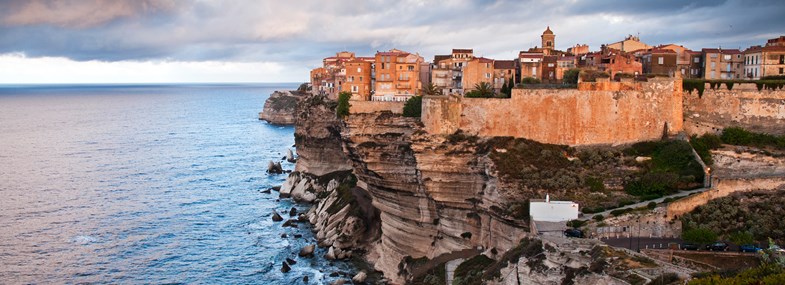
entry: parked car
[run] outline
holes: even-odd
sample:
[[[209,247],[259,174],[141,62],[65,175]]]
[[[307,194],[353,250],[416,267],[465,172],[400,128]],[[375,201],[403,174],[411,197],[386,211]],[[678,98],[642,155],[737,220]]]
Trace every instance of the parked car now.
[[[564,235],[567,237],[583,238],[583,232],[579,229],[568,229],[564,231]]]
[[[716,242],[707,246],[706,249],[713,251],[727,251],[729,246],[726,243],[722,242]]]
[[[757,246],[758,245],[750,244],[744,244],[746,245],[742,245],[739,247],[739,251],[744,252],[756,252],[761,250],[763,249]]]
[[[699,245],[691,243],[684,243],[680,246],[682,250],[697,250],[699,249]]]

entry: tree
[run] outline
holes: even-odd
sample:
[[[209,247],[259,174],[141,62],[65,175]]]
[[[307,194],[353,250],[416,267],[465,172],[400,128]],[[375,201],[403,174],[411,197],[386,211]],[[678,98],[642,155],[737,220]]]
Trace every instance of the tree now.
[[[410,98],[406,101],[406,102],[403,109],[403,116],[406,117],[421,117],[422,107],[422,96],[414,96]]]
[[[429,84],[423,87],[422,90],[423,95],[442,95],[442,90],[437,86],[432,83],[429,83]]]
[[[691,229],[687,230],[682,233],[682,238],[686,241],[703,244],[714,242],[717,238],[717,236],[714,232],[709,229],[704,228],[700,227],[700,228]]]
[[[739,231],[730,235],[729,240],[734,243],[738,245],[751,244],[755,241],[754,240],[753,234],[747,231]]]
[[[348,114],[349,116],[349,112],[351,105],[349,102],[349,100],[352,96],[350,92],[345,91],[338,93],[338,104],[336,108],[336,115],[340,118],[345,118]]]
[[[566,84],[577,84],[579,76],[580,70],[581,69],[574,68],[568,70],[564,72],[563,78],[563,82]]]
[[[533,77],[526,77],[521,80],[522,85],[523,84],[538,84],[542,82],[538,79]]]
[[[476,83],[473,90],[467,93],[465,97],[484,98],[489,98],[493,96],[494,92],[492,87],[490,83],[486,82],[481,82],[477,84]]]

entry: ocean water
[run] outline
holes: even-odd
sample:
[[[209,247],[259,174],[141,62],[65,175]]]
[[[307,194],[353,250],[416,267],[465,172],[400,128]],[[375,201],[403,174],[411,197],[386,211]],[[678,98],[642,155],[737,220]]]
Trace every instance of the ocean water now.
[[[262,191],[283,182],[286,176],[265,174],[267,161],[280,159],[293,144],[293,128],[270,125],[257,119],[265,100],[273,90],[297,88],[291,84],[268,84],[264,85],[104,85],[0,86],[0,284],[71,284],[76,283],[99,284],[302,284],[302,278],[307,275],[312,285],[333,281],[332,272],[353,272],[350,264],[343,262],[328,263],[322,258],[300,258],[295,255],[302,246],[315,242],[309,227],[285,228],[271,221],[271,210],[276,209],[286,218],[291,207],[304,211],[307,207],[278,199],[277,192],[267,193]],[[297,260],[290,273],[280,273],[281,262],[287,257]],[[293,165],[284,162],[284,169],[293,169]]]

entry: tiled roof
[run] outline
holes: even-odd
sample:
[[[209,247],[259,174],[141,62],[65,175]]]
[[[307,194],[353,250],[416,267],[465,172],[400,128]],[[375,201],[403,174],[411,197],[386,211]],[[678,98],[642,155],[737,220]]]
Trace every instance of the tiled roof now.
[[[490,59],[482,57],[476,57],[478,58],[474,58],[476,59],[480,62],[492,62],[495,60],[491,59]]]
[[[672,50],[669,49],[655,48],[650,51],[652,53],[666,53],[675,54],[676,52]]]
[[[513,69],[515,68],[515,64],[514,60],[498,60],[494,62],[494,69]]]
[[[446,59],[450,59],[451,57],[451,55],[436,55],[435,54],[433,63],[437,63],[441,61]]]
[[[452,49],[452,53],[473,53],[473,49]]]

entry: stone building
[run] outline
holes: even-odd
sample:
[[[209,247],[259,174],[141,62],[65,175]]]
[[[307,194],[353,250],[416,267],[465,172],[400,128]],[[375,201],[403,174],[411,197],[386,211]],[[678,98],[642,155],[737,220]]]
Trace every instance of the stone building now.
[[[630,52],[638,50],[643,50],[652,48],[652,46],[646,44],[640,41],[640,39],[638,36],[628,35],[624,40],[606,45],[609,49],[610,48],[625,52]]]
[[[744,73],[742,65],[743,60],[741,51],[737,49],[722,49],[704,48],[702,51],[702,60],[704,64],[703,69],[704,71],[703,78],[708,80],[723,79],[741,79],[742,72]]]
[[[441,89],[443,94],[464,94],[463,75],[463,69],[470,60],[474,59],[473,50],[471,49],[453,49],[450,55],[436,55],[432,66],[431,75],[431,82],[436,86]]]
[[[541,38],[543,53],[546,55],[550,55],[553,53],[551,52],[555,50],[555,35],[550,29],[548,25],[546,29],[543,33],[542,32]]]
[[[761,68],[763,76],[780,76],[785,75],[785,36],[780,36],[780,37],[768,40],[765,47],[762,48],[762,57],[763,59]]]
[[[527,51],[529,52],[520,51],[517,59],[519,68],[519,78],[523,79],[528,77],[533,78],[541,78],[542,72],[541,64],[543,60],[544,54],[541,52]]]
[[[578,56],[586,54],[590,52],[589,47],[588,45],[584,44],[576,44],[576,45],[567,49],[567,53],[576,56]]]
[[[671,76],[673,76],[675,72],[681,72],[683,71],[678,71],[677,58],[678,57],[676,52],[670,49],[655,48],[643,53],[641,61],[644,74],[665,74]]]
[[[464,90],[468,92],[469,91],[474,90],[476,85],[482,82],[493,84],[494,60],[482,57],[476,57],[467,62],[463,68],[462,85]]]
[[[703,78],[703,72],[702,53],[698,51],[688,51],[689,59],[688,75],[684,76],[684,78]]]
[[[761,67],[761,63],[763,58],[762,47],[759,45],[753,46],[747,49],[743,52],[744,62],[744,71],[743,78],[753,80],[759,80],[762,76],[763,73]]]
[[[560,58],[559,56],[557,60],[556,73],[556,79],[558,80],[562,80],[564,75],[565,71],[576,68],[576,56],[570,56],[562,55]]]
[[[495,60],[493,64],[493,86],[497,93],[499,92],[505,83],[510,84],[510,83],[515,84],[518,80],[516,77],[516,65],[514,60]]]
[[[371,101],[405,101],[419,93],[422,87],[420,80],[420,69],[423,62],[423,58],[417,54],[415,54],[395,49],[384,52],[377,52],[375,55],[375,64],[374,68],[375,78],[375,84],[374,93],[371,97]]]
[[[372,66],[374,59],[373,57],[357,57],[344,62],[345,80],[341,87],[341,91],[350,92],[352,95],[351,100],[359,100],[368,101],[372,92]]]

